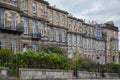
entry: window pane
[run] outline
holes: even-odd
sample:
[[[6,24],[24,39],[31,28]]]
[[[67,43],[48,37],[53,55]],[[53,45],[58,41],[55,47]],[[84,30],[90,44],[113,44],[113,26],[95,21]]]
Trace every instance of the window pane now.
[[[44,5],[41,5],[40,7],[40,11],[43,16],[44,13]]]
[[[53,13],[54,12],[50,11],[50,20],[53,20]]]
[[[28,19],[25,18],[24,21],[24,34],[28,34]]]
[[[16,40],[12,39],[10,41],[10,49],[15,52],[13,53],[16,53]]]
[[[3,10],[0,10],[0,27],[3,28],[4,28],[5,23],[5,19],[4,12]]]
[[[33,29],[33,33],[37,33],[36,22],[34,20],[32,24]]]
[[[36,44],[32,44],[32,49],[36,51],[37,51],[37,45]]]
[[[27,1],[29,0],[24,0],[23,5],[24,3],[23,7],[26,11],[28,8],[28,2]]]
[[[62,23],[65,23],[65,15],[63,15],[62,18]]]
[[[44,22],[40,22],[40,30],[41,36],[44,36]]]
[[[56,22],[59,22],[59,13],[56,13]]]
[[[65,42],[65,31],[62,31],[62,42]]]
[[[0,39],[0,49],[6,48],[5,47],[5,39],[1,38]]]
[[[50,28],[49,38],[51,42],[52,40],[53,42],[53,28]]]
[[[33,13],[36,13],[36,4],[34,2],[32,5],[32,9]]]
[[[56,41],[59,41],[59,31],[60,30],[56,29]]]
[[[11,15],[11,28],[12,30],[16,30],[16,15],[17,14],[13,13]]]

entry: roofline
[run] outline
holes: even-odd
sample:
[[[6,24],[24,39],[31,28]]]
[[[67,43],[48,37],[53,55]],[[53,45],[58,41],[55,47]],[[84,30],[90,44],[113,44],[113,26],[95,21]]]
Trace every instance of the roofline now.
[[[49,2],[48,2],[44,0],[34,0],[36,1],[49,5]]]
[[[59,12],[61,12],[67,14],[68,14],[68,12],[54,7],[48,5],[47,7],[50,9],[55,10]]]

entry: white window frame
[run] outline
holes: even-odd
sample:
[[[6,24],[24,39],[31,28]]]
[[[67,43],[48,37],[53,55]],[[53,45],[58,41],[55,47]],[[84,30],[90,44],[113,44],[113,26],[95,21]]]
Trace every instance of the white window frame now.
[[[45,36],[44,35],[45,23],[41,21],[40,24],[40,30],[41,36]]]
[[[64,25],[65,21],[65,15],[62,15],[62,22]]]
[[[83,38],[83,48],[86,48],[86,38]]]
[[[77,34],[77,45],[79,48],[80,43],[79,45],[80,38],[79,34],[78,36]]]
[[[11,28],[12,30],[16,30],[16,13],[11,13]]]
[[[45,9],[43,3],[42,5],[41,3],[40,10],[41,15],[44,15],[45,13]]]
[[[18,0],[11,0],[12,2],[16,2]]]
[[[53,19],[53,11],[50,11],[50,21],[54,20]]]
[[[32,5],[32,12],[35,13],[36,13],[36,8],[37,10],[36,6],[37,8],[36,3],[33,2]]]
[[[23,0],[23,6],[24,10],[28,10],[28,0]]]
[[[98,37],[102,37],[102,31],[101,27],[97,27],[96,30],[96,36]]]
[[[16,53],[16,40],[15,39],[11,39],[10,42],[11,46],[10,46],[12,51],[15,53]]]
[[[68,25],[69,29],[72,29],[71,25],[72,27],[72,23],[71,19],[68,19]]]
[[[24,34],[28,34],[28,19],[26,18],[24,18]]]
[[[53,41],[53,28],[50,27],[49,39],[51,41]]]
[[[5,39],[4,38],[0,38],[0,49],[4,49],[5,47]]]
[[[67,34],[67,38],[68,42],[67,40],[68,46],[70,46],[70,34]]]
[[[4,10],[0,10],[0,15],[1,13],[0,20],[0,27],[5,28],[5,17]],[[2,23],[2,24],[1,25],[1,23]]]
[[[60,16],[58,12],[56,14],[56,23],[59,23],[60,19]]]
[[[37,45],[36,44],[32,44],[32,49],[35,51],[37,51]]]
[[[65,35],[65,31],[63,29],[62,34],[62,42],[65,42],[66,36]]]
[[[35,37],[36,39],[37,35],[37,25],[36,21],[33,21],[32,26],[32,30],[33,28],[32,32],[33,34],[32,33],[33,37]]]
[[[56,29],[56,41],[59,41],[60,37],[60,30],[58,29]]]
[[[37,33],[37,29],[36,26],[36,24],[37,26],[36,21],[33,21],[32,25],[33,31],[32,33]]]

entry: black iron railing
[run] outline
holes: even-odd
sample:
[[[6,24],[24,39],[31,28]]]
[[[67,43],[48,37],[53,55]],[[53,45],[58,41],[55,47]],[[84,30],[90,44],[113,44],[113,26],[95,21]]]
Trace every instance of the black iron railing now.
[[[37,40],[41,39],[41,34],[39,33],[32,33],[32,39],[37,39]]]
[[[16,26],[7,26],[1,23],[0,24],[0,30],[1,32],[10,33],[14,33],[12,34],[17,33],[23,33],[24,29],[23,26],[18,25]]]

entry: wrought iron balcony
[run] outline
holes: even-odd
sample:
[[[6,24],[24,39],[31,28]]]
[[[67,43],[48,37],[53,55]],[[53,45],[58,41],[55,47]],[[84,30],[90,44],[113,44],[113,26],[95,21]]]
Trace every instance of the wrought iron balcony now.
[[[41,34],[39,33],[32,33],[32,38],[33,40],[37,40],[41,39]]]
[[[19,26],[12,27],[14,26],[10,26],[8,27],[3,24],[0,24],[0,31],[4,33],[16,34],[20,34],[23,33],[23,28],[24,30],[23,26],[17,25]]]

